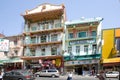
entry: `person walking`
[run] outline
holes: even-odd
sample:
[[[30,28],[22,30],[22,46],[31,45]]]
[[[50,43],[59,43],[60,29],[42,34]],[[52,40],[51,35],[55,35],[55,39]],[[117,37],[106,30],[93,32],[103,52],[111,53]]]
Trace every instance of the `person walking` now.
[[[2,80],[4,72],[2,71],[0,71],[0,80]]]
[[[104,71],[101,71],[99,77],[98,75],[99,80],[105,80],[105,75]]]
[[[71,71],[68,75],[67,80],[72,80],[72,73]]]

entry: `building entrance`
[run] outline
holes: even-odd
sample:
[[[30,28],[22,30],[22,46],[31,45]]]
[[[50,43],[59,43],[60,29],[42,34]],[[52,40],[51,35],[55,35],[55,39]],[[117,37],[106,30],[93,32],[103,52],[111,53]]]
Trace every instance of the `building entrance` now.
[[[75,70],[75,74],[82,75],[82,66],[78,66],[80,67],[76,67]]]

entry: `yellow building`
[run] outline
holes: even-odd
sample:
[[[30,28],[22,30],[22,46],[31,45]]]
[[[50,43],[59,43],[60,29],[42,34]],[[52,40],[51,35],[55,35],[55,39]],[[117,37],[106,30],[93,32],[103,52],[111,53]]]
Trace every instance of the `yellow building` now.
[[[120,51],[119,53],[120,49],[119,51],[120,47],[120,28],[113,28],[111,29],[104,29],[102,32],[102,57],[101,61],[103,69],[107,69],[116,70],[120,67]]]

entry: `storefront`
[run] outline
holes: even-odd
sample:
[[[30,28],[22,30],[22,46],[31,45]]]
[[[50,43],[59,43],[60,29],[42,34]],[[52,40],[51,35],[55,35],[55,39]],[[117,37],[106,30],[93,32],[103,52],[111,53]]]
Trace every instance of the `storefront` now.
[[[23,60],[22,60],[19,58],[9,58],[8,60],[4,61],[4,67],[5,71],[8,71],[16,69],[22,69],[23,65]]]
[[[22,69],[23,65],[23,60],[22,60],[19,58],[15,58],[17,57],[13,58],[8,58],[0,60],[0,68],[4,68],[5,71],[8,71],[16,69]]]
[[[99,60],[94,60],[96,59],[92,60],[86,60],[72,61],[66,61],[64,65],[65,67],[65,71],[67,72],[71,71],[75,73],[75,74],[82,75],[90,75],[90,72],[93,71],[94,71],[94,74],[96,74],[98,70],[99,64]]]
[[[24,61],[24,67],[26,67],[28,69],[32,69],[36,72],[37,71],[39,71],[43,69],[48,69],[55,68],[59,70],[61,72],[63,72],[64,63],[63,62],[63,57],[62,56],[58,56],[54,55],[56,56],[46,56],[32,57],[22,57],[21,59],[25,60]]]
[[[120,57],[118,57],[116,58],[104,59],[103,59],[102,63],[104,71],[105,70],[119,70],[120,68]]]

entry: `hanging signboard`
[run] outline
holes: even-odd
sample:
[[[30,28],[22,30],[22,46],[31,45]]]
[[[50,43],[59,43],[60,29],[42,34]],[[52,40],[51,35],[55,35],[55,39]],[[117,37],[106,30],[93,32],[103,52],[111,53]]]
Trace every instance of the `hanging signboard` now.
[[[9,40],[5,39],[0,39],[0,52],[8,52],[9,50]]]
[[[97,42],[95,41],[97,40],[93,39],[88,40],[90,39],[86,40],[78,40],[70,41],[69,44],[70,45],[82,44],[86,44],[84,43],[89,44],[92,43],[90,44],[95,43]]]

